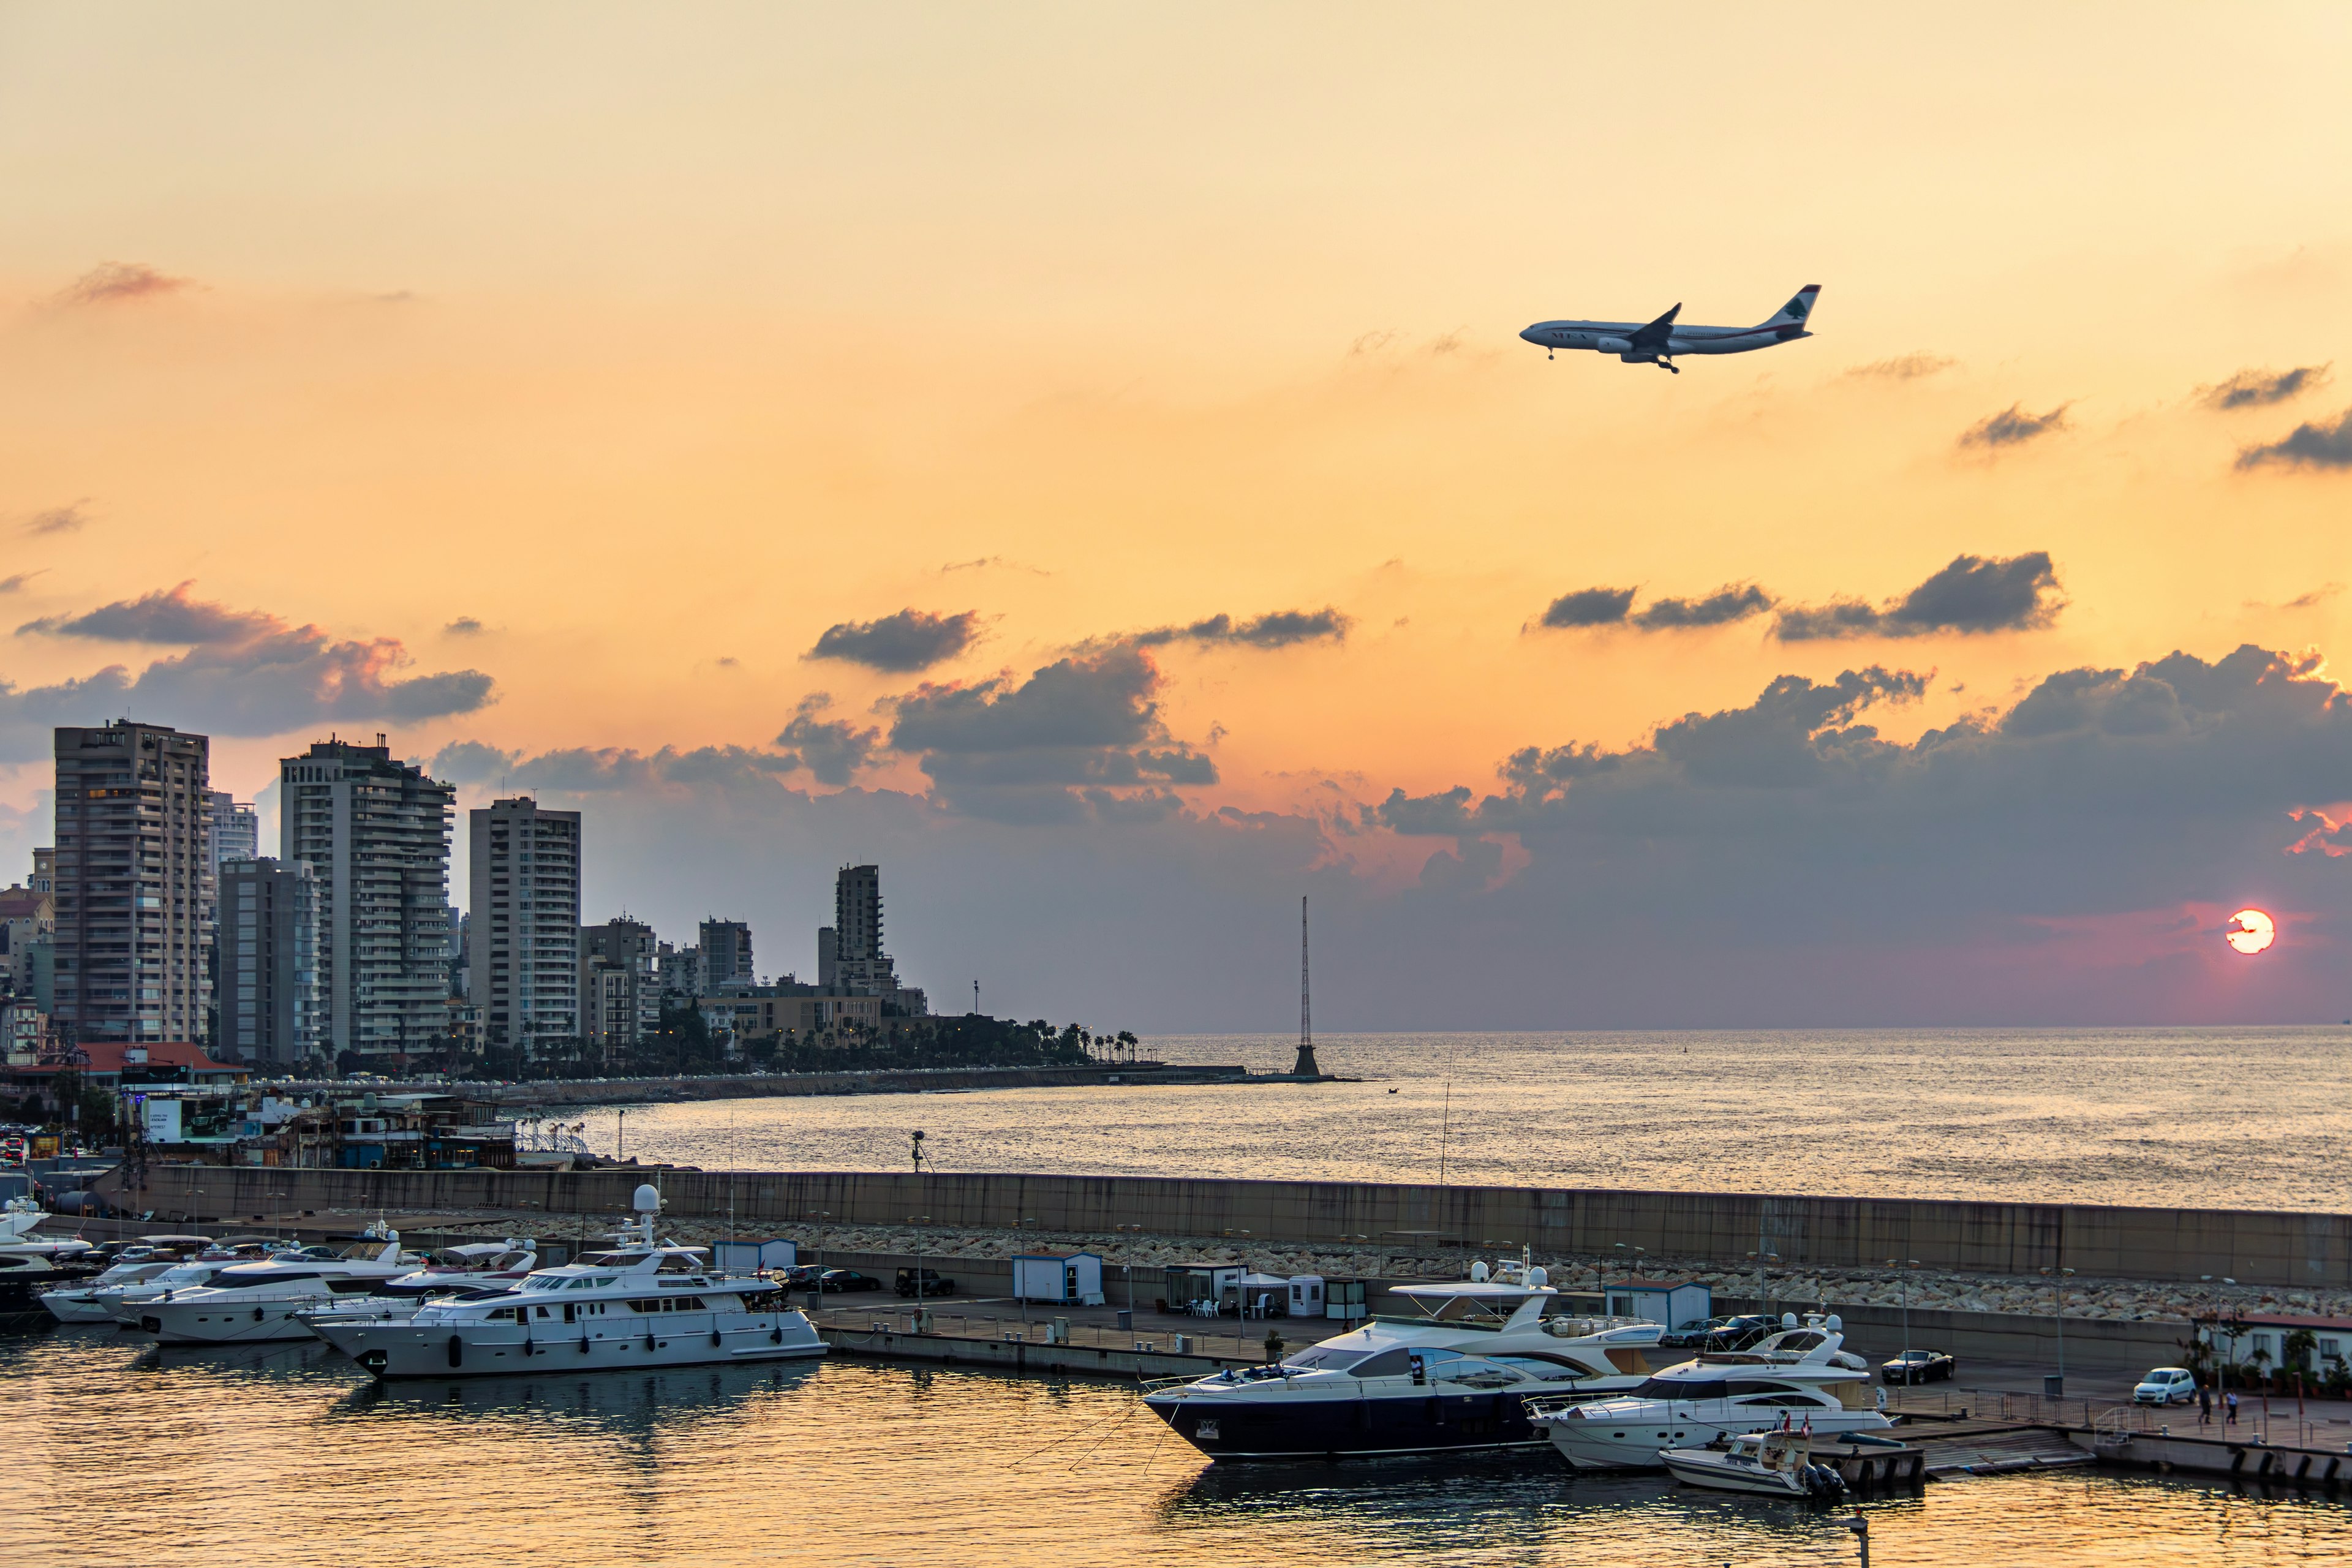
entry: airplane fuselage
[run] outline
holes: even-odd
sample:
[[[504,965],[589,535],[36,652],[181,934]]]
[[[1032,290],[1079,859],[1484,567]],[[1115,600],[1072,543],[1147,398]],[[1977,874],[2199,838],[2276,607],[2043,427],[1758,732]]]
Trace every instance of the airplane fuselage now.
[[[1727,354],[1748,352],[1814,335],[1799,323],[1741,328],[1677,325],[1659,347],[1636,349],[1633,339],[1645,323],[1636,322],[1564,320],[1538,322],[1522,331],[1522,339],[1550,350],[1579,350],[1614,354],[1633,362],[1689,354]]]

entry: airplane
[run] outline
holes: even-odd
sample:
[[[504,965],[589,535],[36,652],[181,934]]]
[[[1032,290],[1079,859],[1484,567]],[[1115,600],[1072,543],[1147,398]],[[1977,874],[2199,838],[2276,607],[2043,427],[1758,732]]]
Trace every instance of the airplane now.
[[[1565,320],[1538,322],[1520,332],[1523,340],[1546,347],[1549,358],[1560,348],[1616,354],[1625,363],[1652,363],[1679,374],[1672,357],[1678,354],[1725,354],[1748,352],[1813,335],[1806,329],[1821,286],[1807,284],[1776,314],[1754,328],[1675,325],[1681,303],[1647,323]]]

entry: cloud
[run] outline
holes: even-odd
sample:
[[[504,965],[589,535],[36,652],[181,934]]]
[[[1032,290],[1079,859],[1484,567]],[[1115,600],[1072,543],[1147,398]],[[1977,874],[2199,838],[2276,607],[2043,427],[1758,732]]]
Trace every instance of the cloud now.
[[[1550,628],[1575,628],[1622,624],[1626,618],[1636,590],[1598,587],[1571,591],[1552,601],[1539,619],[1540,626]]]
[[[1853,367],[1844,373],[1848,377],[1906,381],[1930,376],[1957,364],[1956,359],[1923,352],[1909,353]]]
[[[992,555],[970,560],[945,563],[939,569],[941,574],[966,570],[1003,569],[1041,576],[1052,576],[1051,571],[1029,563],[997,555]]]
[[[193,581],[184,581],[170,590],[156,590],[133,600],[118,601],[77,616],[51,616],[29,622],[16,628],[19,636],[36,633],[147,644],[187,645],[244,642],[282,628],[283,623],[266,612],[236,610],[192,597]]]
[[[47,569],[41,569],[34,572],[16,574],[0,580],[0,594],[8,594],[19,591],[33,578],[44,574]]]
[[[65,307],[100,306],[164,295],[192,287],[192,280],[166,275],[142,263],[104,262],[88,271],[54,297],[53,303]]]
[[[434,778],[462,784],[486,783],[510,773],[521,755],[477,741],[459,741],[443,746],[431,759],[427,769]]]
[[[1784,607],[1776,619],[1775,635],[1785,642],[1854,637],[1908,637],[1941,632],[1969,634],[2040,628],[2050,625],[2063,606],[2051,558],[2047,552],[2031,552],[2006,560],[1961,554],[1906,595],[1880,608],[1857,600],[1839,599],[1823,605]]]
[[[484,623],[472,616],[462,616],[446,624],[444,629],[445,635],[465,637],[478,635],[484,631]]]
[[[1017,682],[1009,675],[972,685],[926,683],[895,700],[888,742],[894,750],[915,756],[940,800],[959,810],[1002,820],[1034,822],[1109,819],[1112,806],[1131,818],[1139,809],[1164,816],[1181,804],[1171,785],[1214,784],[1218,776],[1212,759],[1166,734],[1155,700],[1161,678],[1147,652],[1120,646],[1066,657]]]
[[[1348,616],[1328,606],[1318,611],[1272,611],[1238,623],[1223,612],[1181,626],[1164,626],[1139,633],[1129,639],[1139,647],[1159,647],[1183,640],[1205,646],[1236,646],[1270,650],[1311,641],[1343,641],[1353,622]]]
[[[829,695],[820,692],[803,699],[793,718],[774,741],[782,756],[789,756],[796,766],[806,769],[819,783],[839,787],[848,785],[859,769],[868,764],[880,745],[881,731],[872,728],[861,729],[847,721],[822,720],[818,716],[831,704]]]
[[[44,510],[34,514],[26,526],[25,531],[36,535],[50,535],[77,531],[86,526],[89,520],[86,510],[87,499],[61,506]]]
[[[2019,403],[1987,417],[1962,434],[1958,444],[1962,447],[1998,449],[2022,444],[2067,426],[2066,413],[2072,405],[2071,400],[2040,415],[2024,414]]]
[[[964,652],[978,637],[978,617],[975,611],[943,616],[909,608],[868,623],[838,623],[826,629],[804,658],[835,659],[860,664],[880,671],[908,673],[924,669]]]
[[[2331,364],[2300,366],[2287,371],[2245,370],[2219,384],[2198,388],[2197,399],[2210,408],[2225,411],[2255,406],[2266,406],[2291,400],[2306,391],[2327,384]]]
[[[2247,447],[2238,454],[2234,466],[2241,470],[2269,465],[2322,469],[2352,468],[2352,408],[2348,408],[2332,424],[2305,422],[2277,442]]]
[[[95,723],[131,713],[188,730],[235,736],[272,736],[333,721],[376,720],[417,721],[478,710],[490,701],[495,683],[488,674],[471,669],[402,677],[411,659],[398,639],[336,640],[314,626],[291,626],[268,612],[235,610],[194,598],[187,584],[75,616],[28,622],[19,632],[128,642],[189,645],[187,652],[152,662],[133,675],[125,665],[111,666],[88,677],[24,690],[0,681],[0,761],[26,760],[50,754],[50,725]]]
[[[1644,630],[1688,629],[1723,625],[1769,611],[1775,601],[1754,584],[1726,585],[1706,595],[1693,599],[1667,598],[1654,601],[1630,617],[1632,624]]]

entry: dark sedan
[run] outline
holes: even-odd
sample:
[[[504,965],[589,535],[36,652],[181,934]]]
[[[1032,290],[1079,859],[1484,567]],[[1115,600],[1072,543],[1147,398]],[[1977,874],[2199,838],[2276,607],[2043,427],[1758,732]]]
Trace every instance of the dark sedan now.
[[[819,1289],[824,1292],[848,1293],[882,1290],[886,1287],[879,1279],[851,1269],[835,1268],[824,1271]]]
[[[1781,1331],[1784,1326],[1780,1318],[1767,1314],[1746,1314],[1722,1320],[1709,1329],[1699,1347],[1706,1352],[1721,1353],[1744,1350]]]
[[[1914,1384],[1935,1381],[1950,1381],[1956,1373],[1956,1362],[1950,1354],[1932,1350],[1909,1350],[1884,1363],[1880,1371],[1885,1384]]]

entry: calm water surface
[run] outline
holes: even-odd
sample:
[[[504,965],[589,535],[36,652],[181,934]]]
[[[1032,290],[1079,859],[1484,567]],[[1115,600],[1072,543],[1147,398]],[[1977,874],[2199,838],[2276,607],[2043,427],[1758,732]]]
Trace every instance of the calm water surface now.
[[[939,1169],[1415,1181],[1455,1182],[1869,1194],[2343,1212],[2352,1198],[2352,1028],[1326,1037],[1318,1044],[1324,1069],[1369,1081],[1316,1086],[1098,1088],[728,1101],[632,1109],[625,1119],[628,1152],[709,1168],[873,1169],[903,1165],[915,1127]],[[1270,1037],[1177,1037],[1150,1042],[1163,1059],[1287,1069],[1295,1042]],[[619,1121],[610,1110],[585,1113],[595,1147],[612,1152]]]
[[[1572,1481],[1548,1453],[1496,1461],[1213,1468],[1161,1431],[1120,1384],[1048,1383],[838,1361],[787,1371],[751,1368],[374,1385],[322,1345],[229,1352],[144,1352],[105,1331],[75,1329],[0,1342],[0,1562],[13,1564],[1807,1564],[1853,1562],[1852,1540],[1829,1516],[1793,1505],[1685,1493],[1652,1480]],[[2352,1510],[2338,1503],[2171,1482],[2069,1473],[1937,1485],[1921,1498],[1869,1505],[1875,1563],[1922,1568],[1995,1564],[2295,1564],[2352,1562]]]

